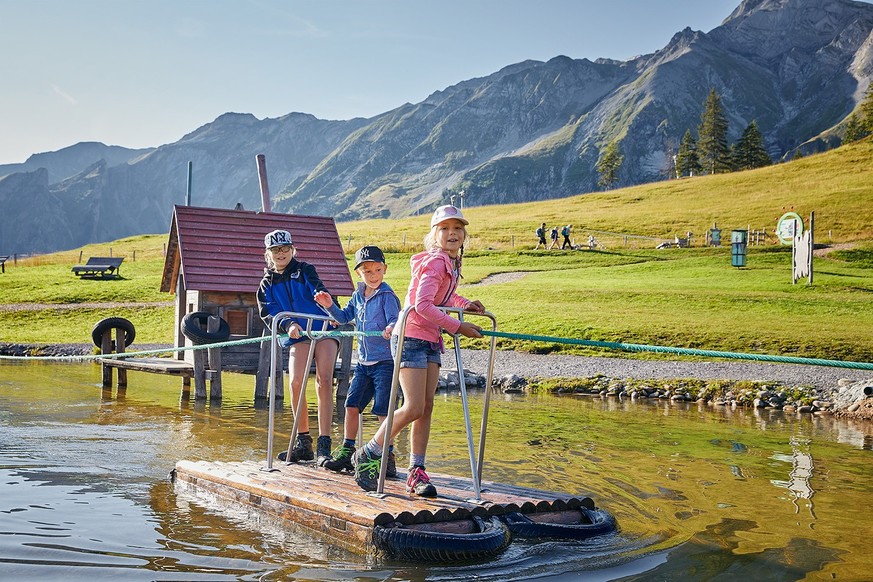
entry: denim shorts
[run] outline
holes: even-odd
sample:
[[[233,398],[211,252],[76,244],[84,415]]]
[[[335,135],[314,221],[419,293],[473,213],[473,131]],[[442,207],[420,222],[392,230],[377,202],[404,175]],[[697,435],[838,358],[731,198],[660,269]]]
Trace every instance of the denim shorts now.
[[[372,413],[378,416],[387,416],[391,388],[393,377],[393,360],[385,360],[371,365],[357,364],[354,372],[354,376],[345,401],[345,408],[356,408],[361,411],[373,400]]]
[[[403,344],[403,351],[401,357],[401,368],[427,368],[429,363],[435,363],[441,367],[441,352],[439,344],[416,338],[406,337]],[[392,334],[391,341],[391,347],[392,355],[396,355],[399,337]]]

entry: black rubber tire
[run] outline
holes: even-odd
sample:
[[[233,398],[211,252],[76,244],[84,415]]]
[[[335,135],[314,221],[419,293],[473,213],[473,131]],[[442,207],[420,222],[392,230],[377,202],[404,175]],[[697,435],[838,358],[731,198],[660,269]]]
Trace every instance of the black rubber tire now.
[[[383,526],[376,526],[373,533],[373,542],[379,552],[390,558],[407,561],[445,562],[474,561],[494,556],[506,548],[512,539],[506,524],[495,517],[482,518],[473,516],[479,531],[471,534],[458,534],[407,529],[402,525],[396,523]]]
[[[180,329],[183,335],[190,340],[195,345],[204,345],[226,341],[230,335],[230,330],[228,322],[221,317],[218,332],[211,333],[206,331],[206,325],[209,317],[214,314],[202,311],[186,314],[183,318],[180,324]]]
[[[98,347],[102,347],[102,338],[105,331],[117,328],[124,330],[125,334],[125,347],[132,344],[136,336],[134,325],[127,319],[119,317],[110,317],[97,322],[93,328],[91,335],[93,343]]]
[[[519,512],[508,513],[500,517],[508,527],[513,536],[528,538],[550,538],[573,539],[584,539],[616,531],[617,525],[613,516],[604,510],[581,507],[577,509],[591,523],[583,524],[565,524],[536,522]]]

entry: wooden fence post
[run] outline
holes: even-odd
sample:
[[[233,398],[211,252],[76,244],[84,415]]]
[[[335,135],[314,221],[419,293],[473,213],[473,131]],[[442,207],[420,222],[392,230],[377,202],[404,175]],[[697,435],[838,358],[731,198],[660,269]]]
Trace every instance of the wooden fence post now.
[[[210,400],[222,400],[221,357],[221,348],[208,348],[208,358],[210,385]],[[220,318],[216,316],[210,316],[207,321],[207,332],[212,333],[218,332],[220,325]]]

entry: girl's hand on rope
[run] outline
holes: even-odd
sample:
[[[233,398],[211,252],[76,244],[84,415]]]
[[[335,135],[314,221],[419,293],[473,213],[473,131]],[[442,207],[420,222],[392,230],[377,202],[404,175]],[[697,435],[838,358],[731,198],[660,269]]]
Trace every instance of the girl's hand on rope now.
[[[469,322],[462,322],[458,330],[458,333],[466,337],[475,338],[482,338],[481,328],[478,326]]]
[[[288,328],[288,334],[290,338],[295,339],[299,339],[301,336],[302,329],[296,322],[291,324]]]
[[[393,330],[393,325],[389,325],[383,330],[382,335],[382,337],[387,340],[390,340],[391,334]]]

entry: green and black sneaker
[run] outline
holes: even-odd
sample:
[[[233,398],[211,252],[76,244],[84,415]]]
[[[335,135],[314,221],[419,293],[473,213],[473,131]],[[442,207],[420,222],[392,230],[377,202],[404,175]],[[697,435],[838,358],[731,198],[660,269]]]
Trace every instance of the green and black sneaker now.
[[[333,451],[332,455],[332,459],[326,461],[323,465],[326,469],[337,472],[348,471],[353,472],[355,468],[351,461],[356,448],[342,445]]]
[[[356,450],[352,457],[352,463],[354,466],[354,474],[356,483],[365,491],[373,491],[377,490],[382,456],[372,456],[365,445]]]

